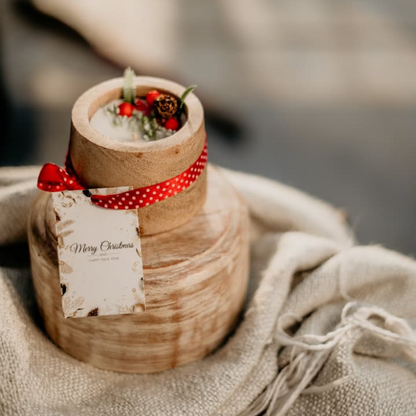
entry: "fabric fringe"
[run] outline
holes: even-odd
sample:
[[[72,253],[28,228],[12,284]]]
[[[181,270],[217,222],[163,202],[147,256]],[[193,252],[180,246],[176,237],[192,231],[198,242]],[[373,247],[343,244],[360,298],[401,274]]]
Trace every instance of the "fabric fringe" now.
[[[306,335],[290,337],[285,330],[298,320],[295,316],[287,314],[281,317],[278,321],[274,340],[278,345],[292,347],[290,363],[281,370],[275,379],[266,389],[240,416],[256,416],[262,414],[266,416],[283,416],[301,394],[321,393],[337,386],[348,380],[347,376],[322,386],[316,386],[306,387],[311,383],[323,366],[334,349],[346,335],[352,331],[367,332],[388,343],[400,347],[403,354],[411,361],[416,362],[416,336],[409,324],[403,319],[394,316],[381,308],[373,306],[359,306],[357,302],[349,302],[343,309],[339,326],[333,331],[325,335]],[[375,319],[382,323],[377,326]]]

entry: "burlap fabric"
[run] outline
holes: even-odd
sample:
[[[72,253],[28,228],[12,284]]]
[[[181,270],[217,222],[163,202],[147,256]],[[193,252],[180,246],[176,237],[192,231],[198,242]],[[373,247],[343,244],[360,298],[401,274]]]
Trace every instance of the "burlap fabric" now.
[[[224,172],[239,190],[249,205],[252,222],[252,265],[249,297],[243,318],[236,331],[222,347],[205,359],[173,370],[153,375],[128,375],[102,371],[73,359],[53,344],[36,324],[30,273],[27,268],[0,268],[0,415],[194,415],[311,415],[378,415],[399,416],[416,414],[416,337],[411,327],[416,317],[416,264],[412,259],[376,246],[364,247],[356,246],[342,214],[324,203],[295,190],[265,179],[229,171]],[[24,238],[29,206],[36,194],[35,183],[36,168],[0,169],[0,243],[10,244]]]

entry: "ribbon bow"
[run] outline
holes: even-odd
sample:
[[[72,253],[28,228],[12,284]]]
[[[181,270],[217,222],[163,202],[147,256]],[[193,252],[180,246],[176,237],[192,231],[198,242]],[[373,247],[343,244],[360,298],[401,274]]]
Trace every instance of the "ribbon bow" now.
[[[55,192],[67,190],[82,190],[84,189],[79,183],[75,176],[71,174],[65,169],[51,163],[46,163],[48,164],[43,165],[38,177],[38,188],[44,191],[51,192]]]

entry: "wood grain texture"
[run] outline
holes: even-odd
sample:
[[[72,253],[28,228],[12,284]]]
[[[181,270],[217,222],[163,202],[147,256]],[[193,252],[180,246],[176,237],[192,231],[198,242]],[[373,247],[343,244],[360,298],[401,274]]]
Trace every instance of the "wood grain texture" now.
[[[197,97],[192,93],[186,98],[185,111],[188,120],[179,131],[170,137],[152,142],[120,142],[105,136],[93,128],[90,123],[91,117],[100,107],[113,100],[121,97],[123,78],[117,78],[98,85],[85,92],[76,102],[73,108],[71,134],[69,150],[74,168],[81,183],[88,188],[124,186],[142,187],[162,182],[176,176],[184,171],[194,163],[202,152],[205,141],[205,132],[203,108]],[[175,196],[139,210],[140,229],[142,234],[153,234],[169,230],[187,222],[203,205],[206,193],[206,174],[203,174],[188,188]],[[144,96],[149,91],[154,89],[180,96],[186,87],[164,79],[148,77],[136,77],[137,95]]]
[[[104,316],[72,319],[63,319],[54,227],[55,221],[49,194],[41,193],[32,210],[29,227],[29,242],[35,291],[46,329],[54,342],[74,357],[100,368],[122,372],[139,373],[152,373],[172,368],[203,357],[219,345],[235,325],[246,294],[248,276],[249,248],[248,213],[245,205],[236,192],[216,168],[209,166],[207,172],[208,177],[207,198],[202,208],[189,222],[168,232],[141,237],[143,255],[146,303],[146,311],[135,315]]]

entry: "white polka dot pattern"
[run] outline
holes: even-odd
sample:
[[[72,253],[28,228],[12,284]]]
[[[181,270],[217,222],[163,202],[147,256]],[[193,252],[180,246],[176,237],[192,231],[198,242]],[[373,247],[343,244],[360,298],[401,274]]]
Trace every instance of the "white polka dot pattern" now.
[[[111,195],[92,195],[91,199],[94,204],[101,207],[109,209],[135,209],[145,207],[174,196],[181,192],[193,184],[202,173],[206,166],[207,162],[207,143],[205,142],[204,148],[201,154],[194,164],[185,171],[175,177],[163,182],[153,185],[128,191],[123,193]]]

